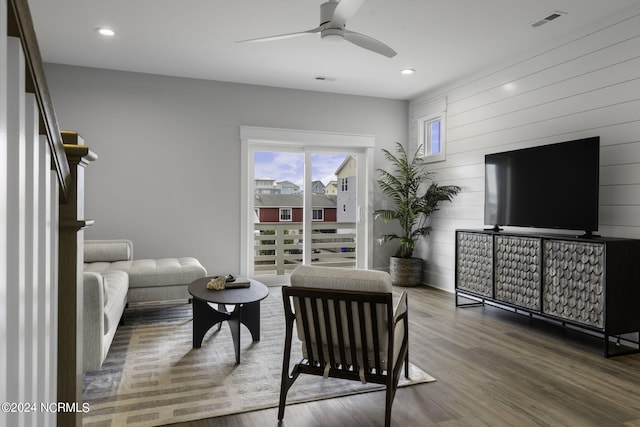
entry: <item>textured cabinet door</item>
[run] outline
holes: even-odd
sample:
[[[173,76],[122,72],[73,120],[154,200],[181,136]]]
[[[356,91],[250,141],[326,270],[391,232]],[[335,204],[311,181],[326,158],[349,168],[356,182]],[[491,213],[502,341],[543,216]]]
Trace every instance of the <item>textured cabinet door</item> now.
[[[457,232],[457,242],[456,285],[458,289],[465,290],[481,296],[493,297],[493,236],[488,234],[461,232]]]
[[[518,306],[537,311],[541,311],[541,238],[507,236],[495,236],[495,293],[494,298],[499,301],[506,302]]]
[[[605,244],[599,243],[553,240],[545,240],[543,252],[544,264],[544,277],[543,312],[550,315],[593,327],[604,328],[605,286]]]

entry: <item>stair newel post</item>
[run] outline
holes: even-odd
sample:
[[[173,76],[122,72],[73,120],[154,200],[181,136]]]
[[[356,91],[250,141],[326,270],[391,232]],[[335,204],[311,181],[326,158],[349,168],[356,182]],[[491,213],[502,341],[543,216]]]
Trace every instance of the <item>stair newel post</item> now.
[[[77,411],[62,411],[57,413],[57,424],[67,426],[82,426],[83,345],[82,341],[83,337],[83,254],[84,228],[93,223],[84,219],[84,169],[92,161],[97,160],[97,155],[84,145],[82,137],[74,132],[62,132],[64,148],[70,167],[70,184],[68,188],[68,199],[66,203],[61,203],[59,213],[59,272],[58,307],[58,401],[77,406]]]

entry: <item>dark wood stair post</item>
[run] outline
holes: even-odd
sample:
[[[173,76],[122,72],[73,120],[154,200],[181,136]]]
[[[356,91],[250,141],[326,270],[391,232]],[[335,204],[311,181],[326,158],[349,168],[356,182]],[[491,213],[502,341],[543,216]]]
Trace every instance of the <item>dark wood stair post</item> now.
[[[82,426],[83,344],[83,256],[84,228],[92,223],[84,219],[84,168],[98,157],[84,145],[82,137],[74,132],[62,132],[64,148],[70,167],[70,178],[67,202],[60,204],[59,217],[59,253],[58,326],[58,358],[57,401],[70,404],[76,411],[57,411],[57,426]]]

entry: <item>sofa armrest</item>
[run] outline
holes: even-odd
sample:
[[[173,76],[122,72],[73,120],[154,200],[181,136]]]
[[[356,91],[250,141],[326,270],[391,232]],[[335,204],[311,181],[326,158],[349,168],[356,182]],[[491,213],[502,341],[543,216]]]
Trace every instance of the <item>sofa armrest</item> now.
[[[109,240],[86,240],[84,243],[84,263],[99,262],[129,261],[133,259],[133,246],[132,241],[124,239],[113,239]]]
[[[85,272],[83,275],[83,289],[84,293],[83,298],[83,345],[84,371],[90,371],[99,369],[102,364],[104,326],[105,286],[103,277],[100,273]]]

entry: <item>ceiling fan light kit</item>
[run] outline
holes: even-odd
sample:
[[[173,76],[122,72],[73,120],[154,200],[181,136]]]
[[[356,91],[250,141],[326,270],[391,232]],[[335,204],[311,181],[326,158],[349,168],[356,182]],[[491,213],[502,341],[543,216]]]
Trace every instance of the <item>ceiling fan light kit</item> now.
[[[390,58],[396,55],[395,51],[384,43],[363,34],[351,31],[345,29],[346,23],[359,9],[365,0],[347,0],[335,1],[331,0],[320,5],[320,13],[321,17],[319,26],[310,30],[299,32],[239,41],[242,43],[274,41],[289,38],[320,33],[321,39],[334,42],[339,41],[346,40],[360,47]]]

